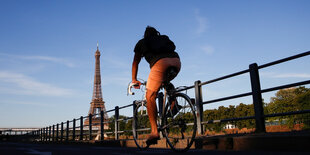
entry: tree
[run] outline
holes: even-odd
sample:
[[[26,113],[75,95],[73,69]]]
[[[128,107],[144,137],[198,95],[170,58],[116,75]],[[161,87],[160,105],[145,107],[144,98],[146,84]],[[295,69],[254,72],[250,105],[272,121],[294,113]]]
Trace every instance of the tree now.
[[[268,113],[282,113],[296,111],[305,110],[309,110],[310,108],[310,89],[306,88],[302,86],[303,87],[296,87],[279,90],[275,95],[276,96],[271,98],[271,102],[267,105],[267,109]],[[271,120],[277,120],[277,119],[281,122],[285,122],[289,127],[293,127],[293,125],[297,123],[301,123],[301,122],[305,124],[305,127],[310,125],[309,124],[309,114],[305,114],[301,115],[293,115],[270,118],[268,119]]]
[[[207,121],[216,120],[218,119],[218,113],[216,109],[212,109],[214,110],[205,110],[203,113],[204,117]],[[208,124],[206,125],[206,129],[207,129],[211,131],[217,131],[221,130],[220,127],[221,126],[217,123],[210,123],[212,124]]]
[[[296,97],[295,101],[298,103],[300,111],[301,110],[309,110],[310,108],[310,92],[308,88],[308,91],[301,94]],[[303,124],[304,122],[304,127],[305,129],[309,129],[310,127],[310,114],[308,113],[309,114],[305,114],[299,115],[297,116],[297,120],[300,120]]]
[[[127,116],[119,115],[119,119],[123,119],[123,121],[119,121],[119,131],[130,130],[132,130],[131,123],[132,125],[132,121],[126,118],[128,118]],[[109,124],[109,130],[113,132],[115,131],[115,115],[111,116],[109,120],[112,122],[110,123]],[[131,135],[131,132],[125,132],[126,135]]]
[[[235,109],[235,113],[234,117],[237,118],[249,116],[254,116],[254,108],[253,104],[249,105],[245,105],[247,104],[240,103]],[[242,128],[254,128],[255,126],[255,121],[253,120],[245,120],[241,121],[237,121],[236,123],[236,126],[241,129]]]

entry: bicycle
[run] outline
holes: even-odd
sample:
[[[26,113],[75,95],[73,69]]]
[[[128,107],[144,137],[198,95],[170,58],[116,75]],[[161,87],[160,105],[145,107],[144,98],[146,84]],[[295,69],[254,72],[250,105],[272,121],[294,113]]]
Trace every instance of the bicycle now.
[[[173,151],[180,152],[184,152],[188,150],[192,145],[194,141],[196,135],[197,125],[196,121],[195,108],[192,103],[191,99],[186,94],[178,92],[170,82],[163,85],[164,93],[160,92],[157,96],[158,107],[158,130],[160,134],[161,140],[164,136],[166,139],[166,144],[168,144]],[[150,148],[146,143],[147,136],[151,131],[150,125],[146,109],[143,108],[148,105],[144,96],[142,100],[136,100],[133,105],[134,105],[134,110],[132,126],[133,130],[133,137],[136,144],[139,149],[144,150]],[[135,94],[130,90],[135,84],[129,84],[128,88],[128,92],[131,96]],[[170,108],[172,104],[173,101],[177,109],[177,113],[174,112],[174,108]],[[146,82],[142,82],[142,86],[146,87]]]

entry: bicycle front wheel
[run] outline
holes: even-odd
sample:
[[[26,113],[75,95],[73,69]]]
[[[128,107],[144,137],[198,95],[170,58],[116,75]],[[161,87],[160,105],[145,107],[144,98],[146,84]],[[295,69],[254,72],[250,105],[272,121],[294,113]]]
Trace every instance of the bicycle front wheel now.
[[[151,133],[151,129],[150,124],[147,113],[146,107],[141,104],[138,104],[134,110],[132,127],[133,129],[133,137],[136,144],[139,149],[144,150],[142,149],[146,149],[149,147],[146,143],[147,136]]]
[[[178,108],[178,112],[173,114],[174,109],[171,109],[169,104],[166,105],[165,110],[164,116],[162,120],[163,124],[162,129],[163,129],[163,133],[167,140],[167,142],[171,148],[172,149],[177,152],[184,152],[188,150],[192,145],[194,141],[196,134],[197,127],[196,118],[194,107],[189,97],[185,94],[181,93],[178,93],[173,96],[173,99],[174,97],[176,102],[175,106],[179,107]]]

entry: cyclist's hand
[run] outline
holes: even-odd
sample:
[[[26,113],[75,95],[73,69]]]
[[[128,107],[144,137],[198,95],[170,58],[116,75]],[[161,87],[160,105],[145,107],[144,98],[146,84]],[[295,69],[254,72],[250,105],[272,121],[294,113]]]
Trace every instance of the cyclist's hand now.
[[[137,80],[134,80],[130,83],[134,84],[134,88],[136,89],[140,89],[141,83],[141,82]]]

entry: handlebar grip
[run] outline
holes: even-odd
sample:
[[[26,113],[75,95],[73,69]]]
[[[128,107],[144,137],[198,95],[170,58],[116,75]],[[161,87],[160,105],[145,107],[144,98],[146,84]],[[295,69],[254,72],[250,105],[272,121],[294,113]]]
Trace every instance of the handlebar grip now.
[[[130,83],[130,85],[128,87],[128,94],[132,95],[136,94],[135,93],[131,91],[131,89],[135,84],[134,83]]]

